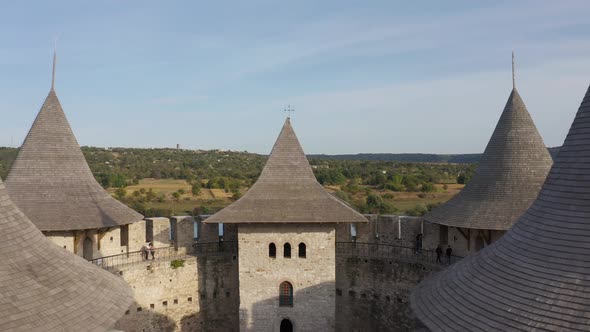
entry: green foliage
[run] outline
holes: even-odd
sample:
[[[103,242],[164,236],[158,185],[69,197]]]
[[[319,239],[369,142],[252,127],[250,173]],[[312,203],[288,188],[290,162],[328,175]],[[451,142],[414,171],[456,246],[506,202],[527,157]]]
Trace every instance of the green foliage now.
[[[414,208],[407,211],[405,212],[410,216],[421,216],[427,213],[428,211],[427,207],[421,204],[417,205]]]
[[[318,181],[320,183],[323,185],[341,185],[346,183],[346,178],[339,169],[335,169],[325,168],[321,168],[316,170],[315,174]]]
[[[431,182],[423,182],[421,186],[421,191],[427,193],[434,192],[437,190]]]
[[[116,197],[120,200],[121,200],[125,197],[127,193],[125,189],[123,188],[118,188],[114,193]]]
[[[175,259],[170,262],[170,266],[174,269],[181,268],[179,267],[184,267],[185,260],[181,259]]]
[[[191,188],[191,192],[194,196],[198,196],[200,194],[201,190],[201,185],[199,181],[192,183]]]

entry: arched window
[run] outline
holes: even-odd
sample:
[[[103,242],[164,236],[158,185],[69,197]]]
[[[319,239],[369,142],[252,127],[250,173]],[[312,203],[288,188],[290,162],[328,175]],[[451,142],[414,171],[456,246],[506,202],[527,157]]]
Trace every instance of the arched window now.
[[[293,306],[293,288],[290,282],[285,281],[280,284],[279,297],[279,305],[282,306]]]
[[[289,243],[285,243],[284,246],[284,257],[287,258],[291,258],[291,247]]]
[[[306,258],[306,247],[305,243],[300,243],[298,247],[298,254],[299,258]]]
[[[274,258],[276,258],[276,245],[274,243],[270,243],[269,246],[269,257]]]

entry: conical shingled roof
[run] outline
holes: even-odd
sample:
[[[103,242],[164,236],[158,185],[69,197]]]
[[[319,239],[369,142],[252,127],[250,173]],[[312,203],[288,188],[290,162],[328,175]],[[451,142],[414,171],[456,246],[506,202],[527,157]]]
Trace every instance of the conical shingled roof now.
[[[51,89],[18,154],[5,182],[9,194],[14,202],[41,231],[49,231],[91,229],[122,225],[140,221],[143,216],[111,197],[94,178],[67,120],[54,90]]]
[[[357,222],[367,222],[366,218],[335,197],[330,194],[318,183],[288,118],[287,118],[265,166],[258,180],[242,198],[204,221],[208,223],[311,223],[334,222],[350,223]]]
[[[132,291],[123,279],[107,272],[74,255],[50,242],[35,226],[12,202],[6,192],[4,184],[0,180],[0,262],[0,331],[76,331],[104,331],[111,327],[124,313],[133,301]]]
[[[552,159],[527,110],[517,90],[513,89],[500,118],[472,179],[459,194],[424,217],[429,222],[455,227],[494,230],[507,230],[522,215],[535,199],[552,164]]]
[[[526,212],[502,238],[477,254],[468,257],[420,284],[412,295],[412,306],[418,317],[433,331],[531,331],[535,330],[552,331],[590,331],[590,206],[590,88],[585,97],[561,149],[538,197]]]

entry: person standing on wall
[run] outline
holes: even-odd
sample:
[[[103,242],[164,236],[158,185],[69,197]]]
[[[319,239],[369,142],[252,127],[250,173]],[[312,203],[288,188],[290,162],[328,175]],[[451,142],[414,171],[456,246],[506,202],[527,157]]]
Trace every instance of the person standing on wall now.
[[[140,255],[141,253],[142,260],[147,260],[148,258],[148,250],[146,246],[147,245],[143,245],[140,250]]]
[[[148,247],[148,251],[151,253],[152,259],[153,261],[155,258],[155,249],[152,243],[153,242],[150,242]],[[146,255],[146,260],[147,258],[147,253]]]
[[[441,256],[442,258],[443,251],[440,244],[439,243],[436,249],[436,257],[437,255],[436,262],[438,263],[442,263]]]
[[[450,265],[451,263],[452,249],[450,245],[449,244],[446,250],[447,261],[447,265],[448,264]]]

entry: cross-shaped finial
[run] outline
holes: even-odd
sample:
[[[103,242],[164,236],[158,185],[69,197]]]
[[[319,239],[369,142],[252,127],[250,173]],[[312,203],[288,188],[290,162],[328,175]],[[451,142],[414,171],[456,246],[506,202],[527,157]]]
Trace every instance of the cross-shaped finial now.
[[[288,105],[287,108],[284,109],[284,112],[286,112],[289,119],[291,117],[291,113],[295,112],[296,111],[292,108],[290,107],[292,106]]]

